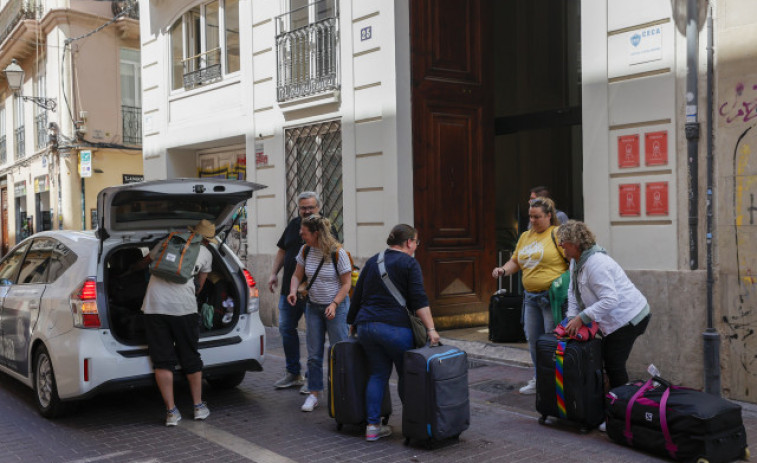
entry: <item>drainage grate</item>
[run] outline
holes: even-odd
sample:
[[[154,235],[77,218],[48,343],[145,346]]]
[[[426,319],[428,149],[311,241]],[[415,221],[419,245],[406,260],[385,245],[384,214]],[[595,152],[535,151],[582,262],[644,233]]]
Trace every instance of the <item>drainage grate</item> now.
[[[497,395],[502,394],[513,391],[517,387],[513,384],[504,381],[498,380],[490,380],[479,383],[469,386],[472,388],[484,392]]]

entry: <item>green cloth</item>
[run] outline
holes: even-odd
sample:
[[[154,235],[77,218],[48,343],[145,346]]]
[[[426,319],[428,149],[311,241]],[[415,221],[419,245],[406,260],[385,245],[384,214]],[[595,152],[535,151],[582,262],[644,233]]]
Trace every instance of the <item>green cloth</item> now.
[[[551,283],[549,290],[549,297],[553,318],[554,328],[563,320],[563,313],[562,308],[568,296],[569,285],[570,281],[570,271],[566,271]]]

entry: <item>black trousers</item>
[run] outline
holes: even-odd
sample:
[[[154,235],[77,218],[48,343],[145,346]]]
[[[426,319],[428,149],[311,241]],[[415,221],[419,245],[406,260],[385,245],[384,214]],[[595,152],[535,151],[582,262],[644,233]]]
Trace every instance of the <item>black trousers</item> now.
[[[609,379],[610,388],[614,388],[622,385],[628,382],[629,378],[626,368],[626,363],[632,349],[634,343],[637,337],[644,333],[648,325],[651,315],[650,313],[640,322],[636,325],[627,324],[609,335],[605,336],[602,341],[603,347],[603,355],[604,367]]]

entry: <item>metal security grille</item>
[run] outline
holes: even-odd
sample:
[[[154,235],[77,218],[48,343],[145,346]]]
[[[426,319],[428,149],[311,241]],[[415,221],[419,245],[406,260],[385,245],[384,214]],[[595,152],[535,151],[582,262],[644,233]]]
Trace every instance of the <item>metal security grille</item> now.
[[[45,110],[35,116],[36,147],[38,149],[42,149],[46,147],[48,142],[47,125],[47,114]]]
[[[297,197],[301,191],[314,191],[318,193],[323,203],[320,213],[331,221],[338,233],[340,242],[343,241],[343,222],[342,147],[341,124],[338,120],[323,123],[288,129],[286,131],[286,156],[287,210],[289,219],[296,217],[298,210]]]

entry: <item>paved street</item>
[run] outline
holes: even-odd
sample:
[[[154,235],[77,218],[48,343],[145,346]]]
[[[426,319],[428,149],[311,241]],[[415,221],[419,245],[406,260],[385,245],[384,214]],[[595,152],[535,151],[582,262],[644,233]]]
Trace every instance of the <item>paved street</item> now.
[[[185,383],[177,388],[178,406],[185,416],[177,428],[165,428],[162,403],[156,390],[146,389],[122,394],[101,396],[82,404],[70,417],[49,422],[37,414],[30,390],[4,375],[0,375],[0,462],[209,462],[346,462],[482,462],[493,461],[520,462],[632,462],[663,461],[612,443],[597,430],[583,436],[571,428],[555,425],[539,426],[533,406],[533,396],[520,396],[516,388],[531,375],[528,369],[472,359],[470,372],[471,428],[463,433],[460,440],[429,451],[420,446],[404,447],[401,432],[401,414],[394,380],[392,390],[395,407],[389,423],[395,428],[392,437],[371,443],[364,441],[362,428],[346,426],[339,433],[323,402],[313,413],[302,413],[299,408],[304,398],[296,389],[276,390],[270,385],[282,375],[284,362],[276,331],[269,329],[269,350],[262,373],[249,373],[240,388],[229,391],[206,390],[205,395],[212,413],[205,423],[195,423],[190,418],[191,407]],[[750,437],[756,434],[757,413],[751,405],[744,413]]]

